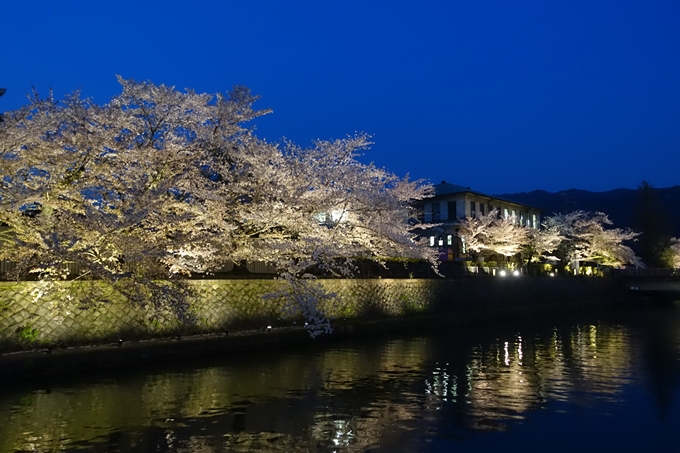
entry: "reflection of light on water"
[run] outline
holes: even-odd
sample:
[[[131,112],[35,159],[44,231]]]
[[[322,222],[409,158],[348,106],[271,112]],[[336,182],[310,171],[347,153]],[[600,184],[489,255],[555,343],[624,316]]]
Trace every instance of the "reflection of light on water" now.
[[[318,414],[314,417],[317,419],[312,429],[312,438],[317,441],[326,442],[333,446],[343,447],[350,445],[355,442],[357,437],[356,420],[352,419],[336,419],[334,414],[330,413]]]
[[[335,420],[333,423],[335,427],[335,434],[332,441],[335,446],[345,446],[350,445],[351,441],[354,437],[354,434],[349,422],[346,420]]]
[[[472,389],[473,377],[473,372],[472,368],[468,365],[467,367],[466,376],[466,390],[465,397],[468,398]]]
[[[590,346],[594,349],[598,348],[597,347],[597,328],[595,325],[591,325],[590,327],[589,325],[589,334]]]
[[[510,362],[509,361],[509,356],[508,343],[507,340],[504,344],[504,349],[505,357],[504,362],[506,366],[509,366]]]
[[[434,395],[440,398],[444,401],[447,401],[449,390],[450,376],[446,369],[441,367],[437,367],[433,370],[431,378],[426,380],[426,386],[425,393]]]
[[[457,403],[458,385],[454,375],[452,377],[446,368],[437,366],[432,372],[430,378],[426,379],[425,384],[425,394],[431,396],[437,401]],[[473,373],[468,365],[466,373],[468,388],[466,395],[468,395],[472,385]]]
[[[167,430],[165,434],[166,445],[169,451],[172,451],[174,448],[174,443],[176,439],[175,433],[171,430]]]
[[[266,445],[272,448],[249,451],[282,451],[281,444],[322,446],[329,451],[363,450],[376,444],[383,434],[391,436],[414,429],[419,420],[449,429],[453,422],[481,431],[503,431],[509,422],[523,419],[529,411],[540,411],[553,401],[587,408],[603,401],[620,402],[624,386],[636,378],[633,358],[641,356],[625,326],[584,325],[579,329],[571,324],[567,330],[552,328],[537,334],[525,330],[505,338],[513,340],[513,351],[500,335],[466,348],[464,357],[457,348],[428,348],[423,340],[391,342],[378,357],[373,350],[333,350],[315,357],[287,356],[272,365],[249,362],[237,371],[211,367],[178,374],[156,374],[126,381],[99,383],[83,389],[54,389],[50,394],[34,393],[17,407],[0,398],[0,451],[65,451],[71,442],[116,441],[109,432],[129,432],[136,441],[150,438],[172,451],[204,451],[220,437],[230,445]],[[149,419],[173,421],[170,417],[183,419],[176,429],[160,424],[146,425]],[[239,414],[248,431],[228,431],[235,414]],[[257,430],[273,419],[278,433]],[[221,423],[228,432],[214,435],[213,423]],[[82,407],[98,409],[87,413],[79,412]],[[290,418],[290,407],[297,412]]]
[[[518,364],[521,365],[522,365],[523,354],[522,349],[522,337],[520,336],[518,336]]]

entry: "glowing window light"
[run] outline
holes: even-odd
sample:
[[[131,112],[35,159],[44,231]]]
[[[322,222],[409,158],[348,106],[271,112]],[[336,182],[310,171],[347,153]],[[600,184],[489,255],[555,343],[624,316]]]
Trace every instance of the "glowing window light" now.
[[[435,243],[435,238],[434,236],[430,236],[429,239],[429,245],[432,247],[434,247]]]
[[[344,217],[346,211],[344,210],[332,210],[330,214],[331,214],[331,221],[334,223],[338,223],[338,222],[346,220]]]

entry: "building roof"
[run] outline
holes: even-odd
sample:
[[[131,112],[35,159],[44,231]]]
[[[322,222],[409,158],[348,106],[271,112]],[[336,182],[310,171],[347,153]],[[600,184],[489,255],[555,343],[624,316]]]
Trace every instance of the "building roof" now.
[[[452,194],[459,193],[469,192],[473,192],[470,187],[466,187],[449,183],[442,181],[441,183],[434,186],[435,190],[435,196]]]
[[[532,206],[519,202],[501,198],[473,190],[469,187],[448,183],[443,181],[439,184],[434,185],[435,193],[434,197],[456,194],[468,193],[496,200],[539,210],[540,212],[540,208]]]

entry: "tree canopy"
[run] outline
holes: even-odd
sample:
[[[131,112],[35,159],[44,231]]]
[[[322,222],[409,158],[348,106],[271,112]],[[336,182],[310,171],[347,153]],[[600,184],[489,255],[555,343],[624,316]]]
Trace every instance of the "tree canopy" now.
[[[485,214],[480,214],[462,219],[458,233],[468,250],[477,255],[485,253],[498,254],[507,257],[517,255],[528,242],[527,229],[520,226],[513,217],[501,218],[498,214],[498,210],[494,209]]]
[[[640,234],[627,229],[605,227],[612,224],[606,214],[600,212],[590,213],[582,211],[573,211],[566,214],[556,214],[545,219],[543,223],[544,229],[548,231],[554,230],[562,239],[554,250],[557,256],[565,263],[590,261],[611,266],[620,266],[628,264],[644,267],[643,263],[635,254],[631,248],[622,243],[633,240]]]

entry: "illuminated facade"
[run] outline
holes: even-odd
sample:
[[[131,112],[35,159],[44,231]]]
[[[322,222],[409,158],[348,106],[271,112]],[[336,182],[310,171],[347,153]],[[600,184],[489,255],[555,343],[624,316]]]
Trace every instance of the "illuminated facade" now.
[[[486,215],[495,209],[500,217],[511,219],[521,226],[529,228],[540,228],[541,210],[537,208],[478,192],[466,187],[453,184],[443,181],[435,186],[435,196],[421,202],[418,207],[420,212],[420,220],[427,224],[435,223],[442,225],[437,234],[428,236],[430,246],[440,248],[441,252],[440,257],[441,261],[450,261],[468,257],[464,241],[459,240],[458,229],[461,219],[473,217],[477,215]]]

